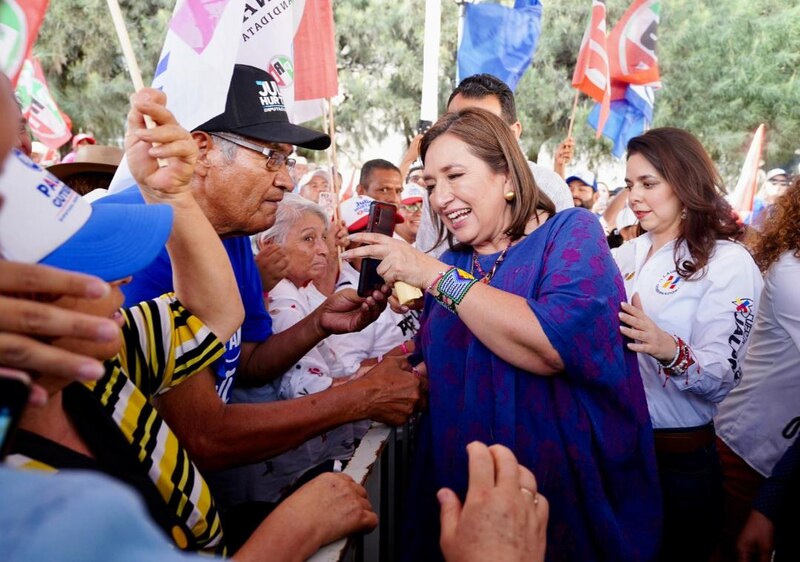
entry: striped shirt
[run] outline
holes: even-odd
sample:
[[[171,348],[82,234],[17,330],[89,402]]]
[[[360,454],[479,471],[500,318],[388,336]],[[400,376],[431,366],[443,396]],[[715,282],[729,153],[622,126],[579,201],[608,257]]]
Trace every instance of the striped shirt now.
[[[171,293],[122,311],[125,319],[122,347],[118,355],[105,362],[106,375],[98,381],[85,383],[119,429],[140,463],[140,469],[145,471],[170,511],[175,522],[171,529],[166,529],[178,547],[186,549],[202,549],[220,553],[224,552],[220,520],[207,484],[175,436],[150,402],[152,398],[168,391],[195,373],[205,368],[222,355],[225,347],[204,324],[185,309]],[[18,467],[56,471],[56,467],[22,454],[8,456],[8,462]]]

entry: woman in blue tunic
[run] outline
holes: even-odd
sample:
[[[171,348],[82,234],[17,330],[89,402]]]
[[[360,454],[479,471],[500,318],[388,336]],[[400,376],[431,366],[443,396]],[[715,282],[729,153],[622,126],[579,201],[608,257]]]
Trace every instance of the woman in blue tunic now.
[[[424,136],[420,147],[431,206],[452,248],[438,260],[400,241],[366,233],[353,238],[372,245],[346,252],[343,257],[372,257],[383,260],[378,271],[389,284],[401,281],[426,290],[421,330],[417,340],[419,370],[429,373],[430,408],[422,421],[409,510],[409,559],[437,560],[438,523],[435,490],[447,486],[463,497],[467,487],[467,444],[475,440],[506,445],[536,476],[540,490],[550,501],[547,560],[587,561],[652,560],[657,554],[660,538],[661,506],[649,417],[635,355],[625,349],[619,331],[618,306],[625,298],[623,283],[596,218],[585,210],[571,209],[555,214],[552,202],[537,189],[527,163],[508,126],[500,118],[478,108],[445,115]]]

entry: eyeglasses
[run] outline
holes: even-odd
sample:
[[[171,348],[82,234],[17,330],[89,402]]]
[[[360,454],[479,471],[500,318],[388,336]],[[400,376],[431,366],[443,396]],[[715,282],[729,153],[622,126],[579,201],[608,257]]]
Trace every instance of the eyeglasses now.
[[[296,163],[295,159],[287,157],[284,153],[255,144],[233,135],[215,132],[209,134],[228,141],[238,146],[260,153],[266,157],[266,166],[267,170],[275,172],[279,171],[281,167],[285,164],[288,169],[292,170]]]
[[[404,210],[409,213],[415,213],[421,210],[423,206],[422,203],[419,202],[411,204],[403,205]]]

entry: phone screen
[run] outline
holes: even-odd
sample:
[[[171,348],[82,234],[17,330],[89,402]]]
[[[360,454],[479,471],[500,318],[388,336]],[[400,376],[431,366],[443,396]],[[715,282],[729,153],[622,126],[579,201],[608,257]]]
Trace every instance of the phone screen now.
[[[0,460],[5,458],[9,449],[22,412],[26,406],[30,389],[30,385],[24,374],[2,368],[0,375]]]
[[[389,236],[393,235],[397,209],[395,205],[383,202],[373,201],[370,206],[370,210],[366,232],[383,234]],[[362,297],[369,296],[373,291],[378,290],[384,284],[384,280],[377,272],[377,268],[380,260],[365,258],[361,264],[358,291],[358,295]]]
[[[334,196],[333,192],[319,192],[319,198],[318,203],[324,210],[328,218],[328,221],[331,221],[334,214],[335,203]]]

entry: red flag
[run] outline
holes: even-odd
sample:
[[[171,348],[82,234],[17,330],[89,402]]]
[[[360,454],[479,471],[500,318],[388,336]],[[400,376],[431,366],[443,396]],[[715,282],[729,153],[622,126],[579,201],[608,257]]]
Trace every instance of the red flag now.
[[[336,48],[332,7],[331,0],[317,0],[313,4],[307,3],[297,32],[294,38],[295,92],[295,100],[310,100],[335,97],[338,93],[338,80],[336,58]]]
[[[35,57],[25,60],[16,91],[22,105],[22,113],[26,118],[35,138],[50,148],[58,148],[70,140],[72,134],[65,118],[50,94],[41,66]]]
[[[608,36],[608,47],[611,76],[615,79],[629,83],[642,85],[659,86],[660,76],[657,57],[655,52],[660,14],[660,0],[635,0]]]
[[[606,8],[604,2],[600,0],[593,0],[589,25],[584,33],[572,82],[572,86],[599,102],[601,106],[597,134],[599,138],[609,114],[610,108],[610,90],[611,92],[606,30]]]
[[[742,219],[745,219],[752,213],[755,194],[757,189],[757,179],[762,153],[765,134],[765,124],[760,124],[756,131],[745,159],[740,176],[734,189],[729,197],[729,201],[735,210],[738,212]]]
[[[47,8],[49,0],[4,0],[0,5],[0,65],[12,82],[12,86],[16,86],[19,75],[25,60],[29,55],[37,36]]]

